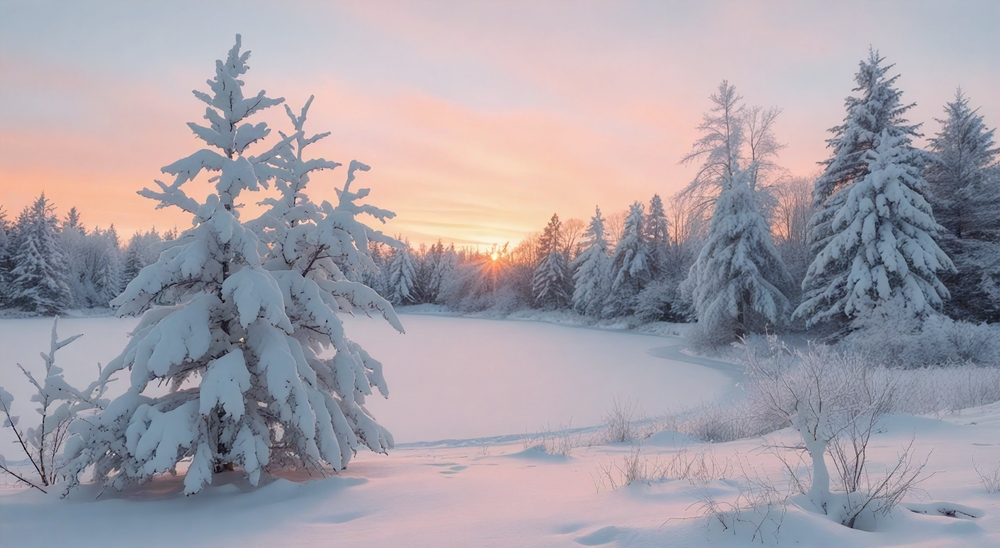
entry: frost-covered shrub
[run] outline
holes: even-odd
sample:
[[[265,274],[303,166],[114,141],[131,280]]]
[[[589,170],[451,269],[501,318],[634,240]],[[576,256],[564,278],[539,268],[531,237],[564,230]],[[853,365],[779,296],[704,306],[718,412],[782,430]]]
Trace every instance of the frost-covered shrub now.
[[[1000,324],[978,324],[953,320],[941,314],[927,318],[916,338],[921,351],[913,359],[913,365],[931,365],[951,363],[973,363],[1000,366]],[[926,356],[924,364],[915,358]]]
[[[745,346],[742,361],[747,370],[748,381],[744,386],[750,408],[758,414],[792,426],[800,435],[812,466],[812,484],[804,496],[817,511],[852,527],[865,512],[877,507],[879,512],[890,510],[914,483],[923,466],[913,465],[910,450],[900,457],[899,466],[887,472],[885,481],[875,483],[868,489],[865,453],[870,437],[880,417],[891,410],[896,392],[895,379],[890,375],[876,376],[867,355],[850,352],[837,352],[829,347],[812,347],[809,352],[791,352],[775,335],[769,335],[764,347]],[[833,455],[840,482],[846,493],[831,493],[831,475],[825,458],[828,451]],[[847,445],[837,445],[844,439],[849,440]],[[842,503],[846,509],[843,513],[838,508]]]
[[[104,382],[95,382],[85,389],[77,389],[67,383],[63,375],[63,369],[56,365],[56,352],[76,340],[82,335],[75,335],[60,341],[57,334],[58,317],[55,317],[52,328],[49,353],[40,353],[44,363],[44,376],[39,380],[25,367],[18,364],[30,384],[36,388],[30,400],[39,405],[35,410],[39,417],[37,426],[22,429],[19,425],[20,417],[12,414],[13,396],[0,386],[0,409],[5,417],[4,426],[12,429],[20,448],[38,477],[37,482],[31,480],[6,462],[4,455],[0,454],[0,469],[11,475],[17,480],[43,492],[45,487],[55,484],[64,477],[63,468],[67,465],[62,451],[70,435],[73,424],[81,414],[85,414],[106,404],[101,398],[105,390]]]
[[[916,415],[934,413],[951,412],[973,407],[990,404],[1000,400],[1000,368],[993,366],[979,366],[967,364],[902,370],[891,370],[877,367],[871,374],[878,382],[887,382],[890,377],[895,384],[897,397],[893,398],[889,413]]]
[[[635,317],[642,322],[666,321],[671,322],[686,322],[693,320],[693,312],[689,304],[683,300],[678,289],[678,285],[675,281],[666,279],[652,281],[637,294],[634,313]]]
[[[713,403],[705,405],[687,414],[678,423],[677,429],[692,438],[704,442],[721,443],[764,435],[786,427],[787,423],[769,416],[762,415],[748,405],[745,400],[732,403]]]
[[[890,367],[915,368],[967,363],[991,366],[1000,365],[1000,324],[977,324],[954,320],[942,315],[933,315],[921,321],[913,314],[890,311],[866,322],[866,327],[849,335],[838,346],[849,351],[865,353],[875,363]],[[876,315],[887,308],[883,307],[874,311]]]

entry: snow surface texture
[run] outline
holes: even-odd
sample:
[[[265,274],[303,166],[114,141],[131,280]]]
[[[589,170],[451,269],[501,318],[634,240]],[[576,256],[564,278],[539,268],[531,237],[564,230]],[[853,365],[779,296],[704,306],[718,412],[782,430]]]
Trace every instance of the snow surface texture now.
[[[370,337],[383,337],[387,364],[397,355],[430,354],[426,359],[389,370],[394,392],[387,405],[399,401],[398,413],[388,408],[372,411],[405,441],[464,438],[442,443],[402,443],[387,456],[363,452],[337,477],[303,483],[308,477],[289,476],[253,491],[238,473],[220,476],[197,497],[183,497],[182,477],[162,476],[139,491],[115,492],[84,488],[66,501],[22,489],[0,489],[0,537],[4,546],[236,546],[374,546],[752,546],[750,532],[741,529],[739,537],[698,517],[700,500],[708,493],[720,501],[735,499],[742,476],[737,463],[751,463],[780,479],[780,462],[759,450],[759,438],[704,446],[667,430],[643,441],[641,451],[650,464],[678,459],[713,461],[719,469],[702,480],[665,477],[613,490],[606,482],[597,490],[601,467],[620,462],[636,450],[631,444],[587,445],[587,429],[564,433],[566,455],[541,444],[537,424],[524,436],[496,434],[524,432],[497,419],[520,413],[520,424],[536,424],[546,412],[553,425],[572,414],[574,427],[595,424],[578,410],[593,409],[594,417],[608,407],[612,388],[650,408],[645,394],[659,394],[660,400],[709,398],[730,386],[730,380],[716,371],[651,356],[649,351],[683,359],[682,353],[662,351],[676,340],[529,322],[479,320],[406,315],[407,336],[397,336],[374,320],[356,319],[346,325],[362,344]],[[986,492],[971,465],[1000,461],[1000,403],[944,419],[888,416],[873,439],[870,462],[877,466],[890,463],[913,435],[918,455],[930,454],[928,469],[937,472],[921,485],[926,497],[903,501],[921,514],[899,510],[890,524],[874,533],[851,530],[792,506],[782,519],[780,546],[996,546],[1000,541],[999,498]],[[64,333],[84,333],[63,363],[70,381],[92,378],[94,362],[116,351],[135,320],[97,318],[60,321]],[[31,363],[46,343],[48,320],[0,320],[0,375],[10,379],[13,360]],[[452,390],[437,385],[459,373],[481,393],[439,398],[433,390]],[[795,443],[798,434],[786,429],[771,439],[776,445]],[[940,508],[977,514],[976,519],[941,516]],[[763,529],[764,545],[775,545],[772,523]],[[612,354],[586,357],[599,345]],[[546,400],[569,406],[553,413]],[[593,374],[567,375],[568,368]]]

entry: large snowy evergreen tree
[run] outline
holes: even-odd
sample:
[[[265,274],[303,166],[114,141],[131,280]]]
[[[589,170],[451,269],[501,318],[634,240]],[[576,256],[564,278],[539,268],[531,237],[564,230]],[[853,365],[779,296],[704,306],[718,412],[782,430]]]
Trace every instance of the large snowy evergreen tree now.
[[[54,214],[54,208],[42,192],[31,206],[26,207],[17,220],[18,229],[11,254],[13,267],[9,273],[10,297],[11,304],[26,311],[47,315],[56,315],[71,304],[71,295],[67,280],[67,267],[63,253],[58,242],[58,221]]]
[[[603,217],[598,206],[583,236],[582,250],[572,263],[574,286],[572,301],[573,308],[579,313],[592,316],[600,315],[606,299],[610,283],[609,277],[611,261],[609,256]]]
[[[809,222],[809,241],[814,261],[835,235],[832,225],[833,219],[846,201],[850,187],[869,174],[868,151],[872,150],[883,131],[899,141],[898,146],[909,147],[913,138],[921,136],[918,132],[919,124],[909,125],[904,115],[914,104],[902,104],[902,92],[894,86],[899,75],[888,77],[887,73],[895,65],[883,65],[884,58],[872,49],[867,60],[861,61],[855,79],[857,86],[853,90],[858,96],[850,96],[845,101],[847,112],[844,123],[831,129],[833,136],[826,142],[833,151],[831,158],[820,163],[825,166],[824,173],[816,180],[813,193],[814,212]],[[846,297],[844,285],[832,283],[844,277],[846,272],[834,270],[834,265],[829,269],[809,268],[802,284],[804,302],[796,309],[794,317],[804,319],[811,325],[821,321],[831,323],[835,329],[843,328],[847,321],[847,317],[835,313],[836,304]],[[920,154],[907,155],[915,166],[922,166],[924,158]]]
[[[612,257],[609,276],[610,281],[609,292],[602,313],[606,317],[622,316],[633,312],[636,305],[635,298],[651,278],[651,269],[648,245],[645,235],[645,214],[643,204],[637,201],[631,207],[625,221],[622,235],[617,243]]]
[[[885,128],[875,142],[875,149],[865,152],[866,175],[859,181],[839,191],[845,195],[831,222],[833,234],[810,267],[807,279],[818,280],[817,272],[832,272],[826,287],[816,287],[795,312],[813,323],[836,317],[850,318],[852,329],[864,328],[865,321],[881,308],[908,315],[897,319],[901,322],[914,317],[925,317],[950,295],[937,276],[937,271],[953,269],[952,263],[936,242],[942,228],[936,223],[929,204],[924,197],[927,185],[921,174],[920,152],[909,145],[909,137],[892,134]]]
[[[936,220],[948,230],[941,240],[941,247],[955,263],[957,273],[942,273],[941,280],[951,290],[952,298],[945,303],[944,311],[959,320],[1000,322],[1000,165],[997,160],[1000,149],[996,148],[993,138],[995,130],[987,128],[981,115],[969,107],[969,100],[958,90],[955,99],[945,106],[946,118],[937,120],[942,128],[930,141],[933,156],[924,173],[931,190],[928,198],[932,205]]]
[[[732,342],[737,336],[749,333],[760,333],[784,322],[791,308],[785,293],[792,282],[772,240],[767,222],[760,212],[754,190],[749,183],[752,172],[735,167],[716,203],[708,238],[681,289],[691,297],[698,320],[697,333],[704,344],[717,345]]]
[[[366,244],[367,230],[353,219],[362,208],[352,202],[368,192],[342,189],[340,207],[322,206],[323,222],[290,246],[286,238],[278,256],[268,259],[269,248],[238,219],[242,192],[258,190],[267,179],[293,180],[305,170],[297,160],[294,167],[279,162],[294,140],[289,136],[260,156],[247,156],[247,148],[269,135],[267,124],[243,122],[258,111],[283,102],[260,93],[246,97],[240,78],[248,69],[239,36],[225,61],[217,61],[215,77],[208,82],[212,93],[194,92],[206,105],[207,126],[188,124],[197,137],[210,146],[163,168],[163,172],[176,176],[172,184],[157,182],[159,190],[143,189],[139,194],[158,201],[158,207],[176,206],[194,216],[193,226],[167,245],[155,263],[144,268],[113,303],[121,315],[144,313],[124,351],[103,370],[102,379],[131,368],[129,388],[82,428],[70,454],[71,489],[78,481],[79,474],[92,464],[98,480],[117,488],[175,469],[181,460],[191,458],[184,482],[186,494],[199,492],[218,472],[238,466],[255,486],[267,466],[293,462],[342,466],[359,436],[369,446],[384,450],[392,440],[363,410],[363,396],[374,383],[385,394],[380,365],[345,337],[334,310],[385,302],[370,290],[327,275],[338,273],[333,258],[358,257],[356,242]],[[182,187],[205,170],[213,172],[214,191],[203,202],[189,196]],[[330,339],[338,352],[331,360],[315,360],[321,342]],[[315,207],[291,205],[290,218],[319,213]],[[157,382],[170,387],[166,395],[146,390]],[[298,327],[321,326],[311,341]],[[286,310],[299,314],[293,324]]]
[[[732,85],[725,81],[711,97],[714,104],[699,129],[704,133],[685,160],[704,159],[699,174],[702,184],[714,184],[720,188],[707,238],[681,289],[692,300],[698,320],[697,333],[703,343],[713,345],[729,343],[739,335],[761,331],[784,322],[790,307],[785,293],[792,282],[772,240],[769,226],[761,211],[759,191],[760,162],[768,162],[779,148],[770,129],[770,123],[758,126],[760,109],[746,110]],[[746,168],[741,168],[740,161],[750,162]],[[756,140],[756,147],[748,136]]]
[[[558,215],[554,214],[545,228],[539,241],[538,250],[539,262],[533,273],[531,284],[531,290],[535,305],[547,309],[560,309],[568,306],[573,292],[571,275],[562,243],[561,224]]]
[[[934,153],[927,166],[925,177],[930,186],[932,202],[936,220],[959,239],[990,233],[992,237],[1000,236],[1000,182],[993,177],[1000,149],[995,147],[993,137],[996,130],[986,128],[982,116],[969,107],[969,101],[959,88],[954,100],[945,106],[946,118],[937,120],[942,128],[936,136],[930,139],[930,150]]]

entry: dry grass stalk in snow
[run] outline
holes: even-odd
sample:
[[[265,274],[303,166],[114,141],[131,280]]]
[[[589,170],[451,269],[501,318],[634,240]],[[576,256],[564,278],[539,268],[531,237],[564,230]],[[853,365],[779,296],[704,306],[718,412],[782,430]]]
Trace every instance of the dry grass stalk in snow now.
[[[637,482],[650,483],[654,481],[675,480],[686,480],[692,485],[703,485],[715,480],[731,477],[734,468],[730,461],[719,462],[712,451],[706,449],[696,452],[684,449],[670,456],[656,455],[651,458],[643,452],[641,445],[632,446],[629,454],[599,465],[595,480],[595,486],[598,492],[603,488],[617,489]]]
[[[992,494],[1000,492],[1000,463],[991,468],[988,466],[980,466],[973,456],[973,466],[976,473],[979,477],[981,482],[988,493]]]
[[[764,535],[773,537],[776,542],[786,513],[789,494],[780,492],[773,480],[761,469],[747,462],[740,461],[741,480],[737,481],[738,494],[735,500],[731,502],[719,501],[709,490],[702,490],[702,498],[692,506],[698,508],[697,516],[706,519],[709,529],[717,527],[736,536],[749,535],[751,542],[764,542]]]

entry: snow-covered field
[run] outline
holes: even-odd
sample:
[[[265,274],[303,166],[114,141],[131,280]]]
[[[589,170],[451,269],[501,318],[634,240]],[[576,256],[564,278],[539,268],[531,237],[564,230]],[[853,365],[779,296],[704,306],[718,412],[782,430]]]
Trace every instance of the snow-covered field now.
[[[704,500],[734,501],[745,478],[765,474],[782,484],[781,464],[755,439],[715,444],[699,444],[666,430],[636,444],[607,444],[596,429],[616,396],[640,404],[651,417],[709,401],[733,391],[737,377],[732,366],[679,353],[683,339],[528,322],[403,315],[406,336],[367,318],[348,321],[347,331],[384,363],[391,398],[369,401],[372,412],[393,432],[399,446],[387,456],[362,452],[340,476],[314,481],[292,476],[251,491],[235,476],[186,499],[179,478],[164,477],[138,491],[101,493],[86,485],[66,501],[17,488],[0,489],[0,546],[362,546],[665,546],[774,544],[812,546],[1000,546],[1000,493],[987,494],[971,463],[1000,463],[1000,403],[940,418],[888,417],[873,438],[869,461],[876,467],[890,462],[913,437],[916,456],[928,456],[929,478],[919,485],[924,492],[904,502],[963,510],[977,518],[920,515],[900,509],[874,533],[851,530],[793,506],[766,519],[752,542],[755,527],[743,522],[724,530],[718,521],[702,518]],[[87,380],[124,345],[132,321],[110,318],[62,319],[59,335],[85,334],[65,351],[60,362],[71,381]],[[46,348],[50,320],[0,320],[0,383],[15,394],[27,421],[26,387],[14,363],[40,368],[39,351]],[[621,479],[616,467],[638,450],[640,463],[667,470],[661,478],[612,490]],[[784,430],[766,440],[773,445],[794,444],[796,434]],[[16,458],[7,429],[0,441],[8,458]],[[572,425],[572,431],[545,434]]]

